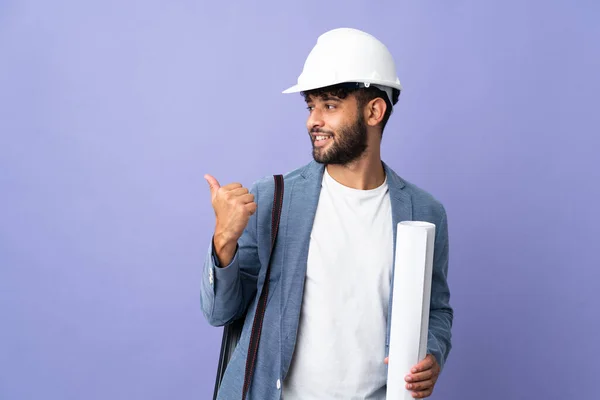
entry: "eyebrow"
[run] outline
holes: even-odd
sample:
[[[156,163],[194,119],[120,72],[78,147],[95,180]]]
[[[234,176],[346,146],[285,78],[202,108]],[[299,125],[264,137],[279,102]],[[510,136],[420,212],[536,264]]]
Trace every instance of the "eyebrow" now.
[[[319,99],[326,102],[328,101],[331,102],[331,101],[339,103],[342,101],[340,98],[334,96],[328,95],[325,95],[321,96],[315,96]],[[305,103],[309,103],[314,101],[314,99],[312,98],[307,98]]]

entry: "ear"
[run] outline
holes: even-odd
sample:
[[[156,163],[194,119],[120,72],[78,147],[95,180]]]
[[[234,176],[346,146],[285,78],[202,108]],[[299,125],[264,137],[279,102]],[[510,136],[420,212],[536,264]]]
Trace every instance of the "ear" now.
[[[376,126],[380,124],[384,117],[387,107],[386,102],[382,98],[378,97],[369,102],[366,106],[364,110],[365,113],[364,118],[367,125],[372,126]]]

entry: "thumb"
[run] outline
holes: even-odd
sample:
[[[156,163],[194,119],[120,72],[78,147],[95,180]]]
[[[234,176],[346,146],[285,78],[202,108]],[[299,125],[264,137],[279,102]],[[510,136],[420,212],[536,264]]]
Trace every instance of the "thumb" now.
[[[208,182],[211,194],[212,195],[214,196],[215,192],[220,188],[220,185],[218,181],[212,176],[208,174],[207,173],[204,177],[206,180]]]

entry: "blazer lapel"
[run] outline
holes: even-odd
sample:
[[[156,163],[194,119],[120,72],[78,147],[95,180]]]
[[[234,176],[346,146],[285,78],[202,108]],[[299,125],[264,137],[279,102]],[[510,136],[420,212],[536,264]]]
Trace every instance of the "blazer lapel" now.
[[[406,184],[390,167],[383,163],[388,179],[388,184],[390,196],[392,212],[393,230],[393,252],[392,279],[390,283],[390,292],[388,306],[388,312],[386,336],[386,357],[388,354],[390,331],[390,325],[392,308],[394,271],[395,264],[396,250],[397,226],[399,222],[406,221],[411,221],[413,217],[412,206],[412,200],[410,194],[403,190]]]
[[[281,368],[283,378],[287,374],[295,344],[305,280],[310,239],[312,229],[320,194],[324,166],[313,161],[302,170],[297,179],[291,180],[290,185],[284,200],[284,205],[287,200],[286,222],[283,226],[285,240],[281,278],[282,282],[281,311],[281,351],[282,359]]]
[[[387,164],[383,163],[384,168],[388,179],[388,185],[390,196],[392,210],[394,245],[395,247],[397,228],[397,224],[402,221],[412,220],[412,201],[410,196],[407,192],[403,190],[406,184]]]

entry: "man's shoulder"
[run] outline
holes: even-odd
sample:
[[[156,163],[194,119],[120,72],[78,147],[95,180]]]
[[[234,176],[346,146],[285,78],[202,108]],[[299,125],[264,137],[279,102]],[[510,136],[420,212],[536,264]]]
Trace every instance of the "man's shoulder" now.
[[[315,174],[320,168],[318,164],[313,161],[296,168],[288,172],[282,173],[284,180],[284,185],[292,184],[295,180],[308,178]],[[264,176],[255,181],[252,186],[261,193],[265,191],[273,193],[274,189],[274,178],[272,174],[267,176]]]
[[[432,217],[437,220],[443,217],[445,218],[446,212],[443,203],[434,195],[429,191],[406,179],[400,176],[394,171],[388,167],[394,177],[395,182],[401,186],[401,190],[409,195],[411,199],[413,210],[413,217],[416,219],[430,219],[426,217]]]
[[[414,203],[424,205],[431,208],[439,209],[443,209],[444,207],[441,201],[430,192],[422,188],[411,182],[405,181],[406,185],[405,189],[410,193]]]
[[[313,161],[311,162],[296,168],[290,171],[282,173],[284,180],[284,190],[294,185],[295,181],[302,179],[309,179],[312,177],[317,177],[321,166],[317,163]],[[256,197],[263,200],[259,202],[259,206],[268,206],[272,201],[275,189],[274,175],[268,175],[260,178],[253,182],[251,188],[251,192],[255,194]],[[271,199],[268,201],[263,201],[266,199]]]

